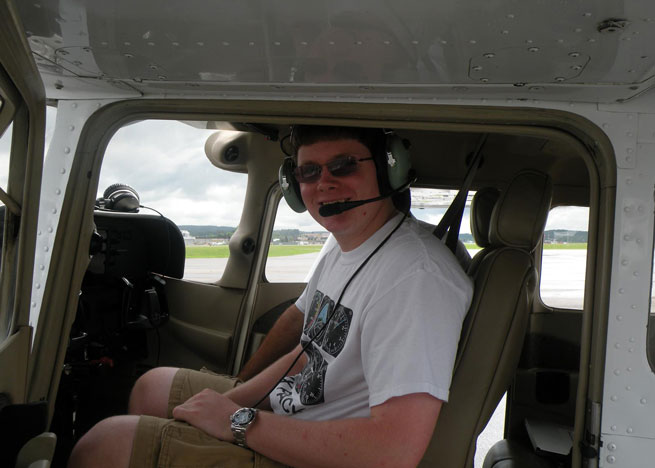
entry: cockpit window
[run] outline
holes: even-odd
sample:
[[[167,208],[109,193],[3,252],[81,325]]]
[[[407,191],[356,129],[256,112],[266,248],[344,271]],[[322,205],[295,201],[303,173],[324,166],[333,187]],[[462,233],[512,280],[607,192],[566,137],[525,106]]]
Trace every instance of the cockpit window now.
[[[10,154],[11,144],[12,124],[9,116],[3,116],[0,122],[3,122],[7,120],[10,122],[7,127],[0,128],[0,188],[6,192],[7,188]],[[4,203],[0,199],[0,253],[2,245],[4,226],[4,221],[5,207]],[[0,114],[9,110],[4,105],[5,102],[0,89]]]
[[[655,257],[653,260],[653,268],[651,271],[651,281],[650,302],[648,312],[647,341],[647,357],[652,371],[655,372]],[[655,246],[653,250],[655,253]]]
[[[0,122],[7,122],[7,124],[0,127],[0,187],[6,190],[8,177],[9,163],[9,159],[11,144],[11,136],[12,130],[11,115],[4,115],[5,112],[8,112],[8,108],[4,104],[5,101],[2,95],[2,91],[0,88],[0,117],[1,115]]]
[[[10,124],[0,139],[0,188],[6,191],[7,188],[9,165],[11,143],[12,125]]]
[[[150,120],[123,127],[114,136],[107,147],[100,175],[96,205],[95,217],[100,218],[122,213],[138,212],[141,217],[159,219],[162,230],[165,222],[176,230],[175,235],[185,256],[183,278],[203,282],[214,282],[220,279],[227,263],[229,254],[228,241],[238,226],[245,198],[247,174],[230,172],[216,167],[210,162],[204,152],[205,142],[216,130],[200,129],[180,121]],[[105,243],[111,244],[113,238],[131,235],[109,226],[112,222],[105,219],[99,232]],[[147,228],[152,244],[159,238],[153,223],[153,233]],[[160,242],[166,252],[171,238],[163,237]]]

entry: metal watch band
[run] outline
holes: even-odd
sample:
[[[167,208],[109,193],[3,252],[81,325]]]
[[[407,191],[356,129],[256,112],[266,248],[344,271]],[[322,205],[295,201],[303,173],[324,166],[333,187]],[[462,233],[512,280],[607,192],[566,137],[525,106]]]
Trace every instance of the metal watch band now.
[[[241,408],[234,413],[231,417],[231,430],[235,440],[235,444],[245,448],[247,448],[246,439],[246,432],[248,427],[253,423],[257,416],[258,410],[253,408]],[[242,415],[246,414],[246,421],[242,420]]]
[[[247,448],[246,440],[245,438],[247,426],[244,427],[240,426],[232,425],[231,427],[233,435],[235,440],[235,444],[245,448]]]

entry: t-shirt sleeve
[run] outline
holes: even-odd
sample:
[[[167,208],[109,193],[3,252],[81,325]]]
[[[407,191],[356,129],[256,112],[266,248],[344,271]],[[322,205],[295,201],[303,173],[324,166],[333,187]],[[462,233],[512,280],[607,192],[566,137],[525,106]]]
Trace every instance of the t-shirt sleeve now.
[[[296,307],[304,314],[306,312],[307,308],[306,302],[307,296],[307,292],[308,288],[307,285],[301,294],[298,298],[295,303]]]
[[[441,279],[435,274],[420,270],[407,277],[391,288],[366,310],[362,317],[362,329],[361,342],[364,373],[370,392],[369,407],[378,405],[393,397],[416,393],[426,393],[447,402],[454,362],[462,324],[470,298],[468,290],[454,287],[452,282]]]

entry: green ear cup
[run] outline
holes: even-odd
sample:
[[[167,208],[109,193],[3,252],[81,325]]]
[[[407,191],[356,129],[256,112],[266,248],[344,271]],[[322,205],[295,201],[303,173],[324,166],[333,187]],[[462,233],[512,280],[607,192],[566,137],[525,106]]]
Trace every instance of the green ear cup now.
[[[306,208],[301,197],[299,185],[295,179],[293,172],[295,165],[291,158],[286,158],[280,167],[278,175],[279,179],[279,183],[284,197],[287,203],[291,209],[298,213],[306,212]]]
[[[392,191],[401,187],[407,183],[409,179],[409,173],[411,169],[411,165],[409,147],[409,142],[397,136],[393,135],[388,137],[387,144],[386,165],[389,185]]]

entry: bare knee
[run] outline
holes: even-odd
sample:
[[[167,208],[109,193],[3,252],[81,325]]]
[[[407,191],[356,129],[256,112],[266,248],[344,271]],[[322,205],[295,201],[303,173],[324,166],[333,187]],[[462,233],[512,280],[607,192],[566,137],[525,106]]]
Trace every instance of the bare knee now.
[[[137,380],[133,388],[130,396],[128,408],[129,414],[140,415],[140,414],[167,418],[167,412],[168,402],[172,381],[178,369],[169,367],[159,367],[148,371]]]
[[[137,423],[139,418],[135,416],[116,416],[101,421],[89,430],[77,443],[73,449],[68,464],[68,468],[99,467],[97,468],[110,467],[120,468],[128,467]]]

